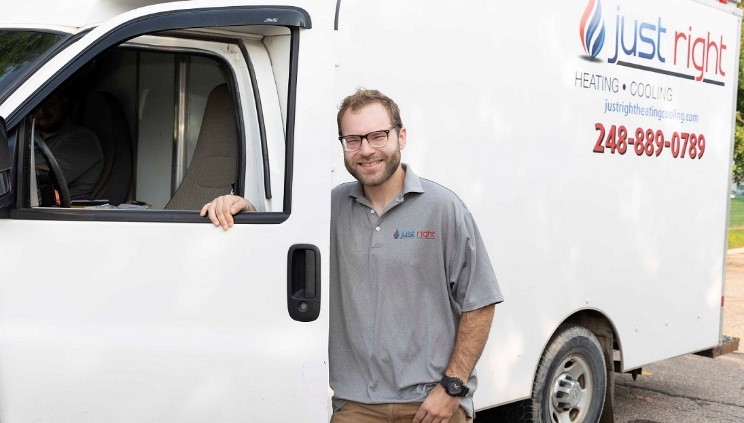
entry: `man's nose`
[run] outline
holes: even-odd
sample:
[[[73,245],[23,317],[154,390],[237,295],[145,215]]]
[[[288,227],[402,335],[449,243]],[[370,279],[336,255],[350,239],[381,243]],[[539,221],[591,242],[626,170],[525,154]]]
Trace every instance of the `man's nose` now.
[[[363,136],[359,150],[359,153],[363,155],[369,155],[374,153],[375,152],[375,148],[371,146],[371,145],[365,136],[364,138]]]

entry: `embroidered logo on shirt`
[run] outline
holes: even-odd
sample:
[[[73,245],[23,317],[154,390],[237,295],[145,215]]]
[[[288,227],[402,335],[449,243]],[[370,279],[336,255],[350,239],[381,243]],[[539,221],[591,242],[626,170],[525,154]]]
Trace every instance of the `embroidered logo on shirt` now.
[[[436,239],[436,231],[430,230],[412,230],[408,229],[402,230],[397,228],[393,235],[394,239],[418,238],[425,239]]]

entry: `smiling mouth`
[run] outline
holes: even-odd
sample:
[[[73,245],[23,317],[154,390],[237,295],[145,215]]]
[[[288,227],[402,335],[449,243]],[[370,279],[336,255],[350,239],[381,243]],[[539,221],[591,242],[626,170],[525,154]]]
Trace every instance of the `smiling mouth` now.
[[[364,168],[365,167],[372,167],[378,164],[382,163],[382,160],[379,160],[371,162],[358,163],[358,165]]]

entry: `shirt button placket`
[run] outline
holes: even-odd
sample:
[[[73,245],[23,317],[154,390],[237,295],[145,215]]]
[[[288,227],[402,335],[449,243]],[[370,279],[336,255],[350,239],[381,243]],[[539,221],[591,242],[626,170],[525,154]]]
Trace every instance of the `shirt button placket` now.
[[[371,210],[371,214],[372,214],[378,218],[374,226],[372,237],[372,245],[375,249],[380,247],[382,243],[381,237],[382,233],[381,229],[381,217],[373,210]]]

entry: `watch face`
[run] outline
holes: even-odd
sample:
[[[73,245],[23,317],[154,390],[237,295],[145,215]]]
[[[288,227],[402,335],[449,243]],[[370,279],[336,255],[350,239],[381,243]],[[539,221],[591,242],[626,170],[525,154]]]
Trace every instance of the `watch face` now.
[[[457,395],[461,393],[463,387],[462,383],[457,380],[450,380],[449,384],[448,385],[448,389],[449,393],[453,395]]]

